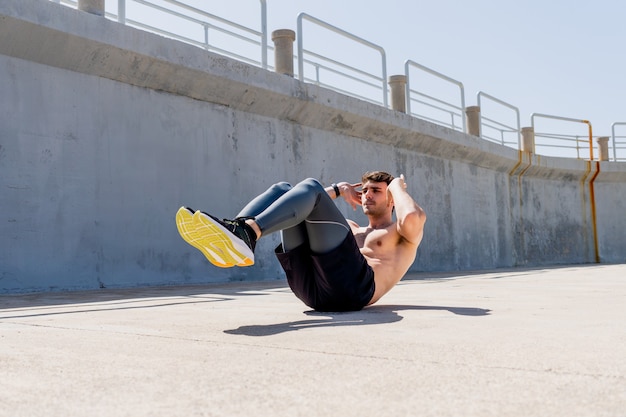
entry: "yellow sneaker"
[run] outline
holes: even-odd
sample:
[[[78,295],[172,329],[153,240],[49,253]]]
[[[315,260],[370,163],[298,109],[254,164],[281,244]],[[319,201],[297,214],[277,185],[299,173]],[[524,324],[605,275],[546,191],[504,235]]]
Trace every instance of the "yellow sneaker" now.
[[[178,231],[182,238],[188,243],[197,249],[201,251],[204,256],[213,264],[219,267],[225,268],[235,266],[235,262],[228,262],[213,250],[209,240],[207,243],[207,235],[211,237],[211,231],[206,229],[203,225],[195,222],[193,218],[194,211],[187,207],[181,207],[176,214],[176,223]]]
[[[242,224],[244,220],[227,220],[221,221],[208,214],[199,211],[195,212],[188,207],[181,207],[176,214],[176,226],[181,237],[192,246],[200,251],[212,264],[221,268],[229,268],[235,266],[249,266],[254,264],[254,249],[255,241],[250,239]]]
[[[199,244],[209,251],[210,257],[203,251],[208,260],[218,266],[225,265],[230,266],[234,265],[239,266],[250,266],[254,264],[254,250],[256,242],[256,237],[242,218],[233,220],[226,219],[220,220],[210,214],[200,211],[196,211],[193,215],[193,221],[197,229],[202,231],[203,236]]]

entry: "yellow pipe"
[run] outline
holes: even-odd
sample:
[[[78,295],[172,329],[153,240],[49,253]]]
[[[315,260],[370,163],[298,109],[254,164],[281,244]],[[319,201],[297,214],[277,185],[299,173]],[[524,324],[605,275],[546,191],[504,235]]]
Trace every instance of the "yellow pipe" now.
[[[522,161],[522,157],[523,153],[521,150],[518,150],[518,161],[516,165],[509,171],[509,176],[512,176],[520,165],[521,165]]]
[[[589,131],[589,141],[590,157],[590,161],[592,161],[594,160],[593,151],[593,144],[592,131],[592,127],[591,123],[587,120],[581,120],[582,123],[586,123],[588,125]]]
[[[595,198],[595,191],[594,182],[599,174],[600,172],[600,163],[596,161],[596,171],[589,183],[590,194],[591,212],[591,217],[593,234],[594,246],[595,262],[600,264],[600,259],[598,239],[597,230],[596,209]],[[591,164],[591,161],[588,163]]]
[[[509,173],[510,176],[515,175],[516,170],[523,164],[523,158],[524,154],[528,154],[528,163],[521,171],[517,176],[518,182],[518,190],[519,212],[519,224],[522,231],[521,236],[522,242],[522,246],[525,246],[524,237],[524,219],[522,207],[523,203],[522,181],[522,177],[526,172],[532,165],[532,156],[530,152],[524,152],[520,150],[518,152],[518,162],[513,169]]]
[[[518,178],[521,184],[521,178],[532,165],[532,156],[529,152],[528,156],[529,158],[528,164],[520,173],[518,176]]]
[[[588,236],[587,219],[586,189],[587,180],[591,171],[591,161],[585,161],[585,171],[580,181],[580,186],[582,203],[581,207],[582,211],[582,222],[584,226],[585,241],[587,241]]]

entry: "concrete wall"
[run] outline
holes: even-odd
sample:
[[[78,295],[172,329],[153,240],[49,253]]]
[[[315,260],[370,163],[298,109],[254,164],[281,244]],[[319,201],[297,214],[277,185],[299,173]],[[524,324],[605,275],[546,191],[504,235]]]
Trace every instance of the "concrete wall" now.
[[[182,204],[224,216],[234,215],[250,198],[278,180],[296,181],[313,175],[323,182],[357,181],[364,170],[381,169],[406,176],[410,191],[430,216],[412,271],[464,270],[514,266],[596,262],[596,251],[601,262],[625,262],[626,164],[583,161],[533,156],[280,75],[44,0],[3,0],[0,4],[0,288],[1,293],[283,278],[280,268],[272,253],[278,235],[260,241],[256,266],[224,270],[212,266],[178,236],[173,215]],[[362,223],[365,217],[343,204],[345,214]]]

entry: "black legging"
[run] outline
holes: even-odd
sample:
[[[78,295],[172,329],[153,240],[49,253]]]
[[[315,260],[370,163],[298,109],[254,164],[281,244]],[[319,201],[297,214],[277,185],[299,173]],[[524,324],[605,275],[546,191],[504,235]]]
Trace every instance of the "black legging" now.
[[[292,187],[288,182],[280,182],[273,185],[246,205],[236,217],[253,217],[264,235],[280,231],[284,251],[289,251],[303,244],[307,243],[314,253],[322,254],[328,252],[337,247],[343,242],[350,228],[345,218],[328,195],[321,184],[313,178],[309,178]]]

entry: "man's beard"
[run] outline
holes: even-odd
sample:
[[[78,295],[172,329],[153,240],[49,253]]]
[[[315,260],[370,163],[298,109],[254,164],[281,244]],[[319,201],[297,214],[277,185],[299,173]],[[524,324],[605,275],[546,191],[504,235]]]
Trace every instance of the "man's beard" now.
[[[365,215],[369,216],[378,217],[386,214],[388,209],[388,204],[386,203],[380,203],[378,204],[366,205],[362,205],[362,208]]]

